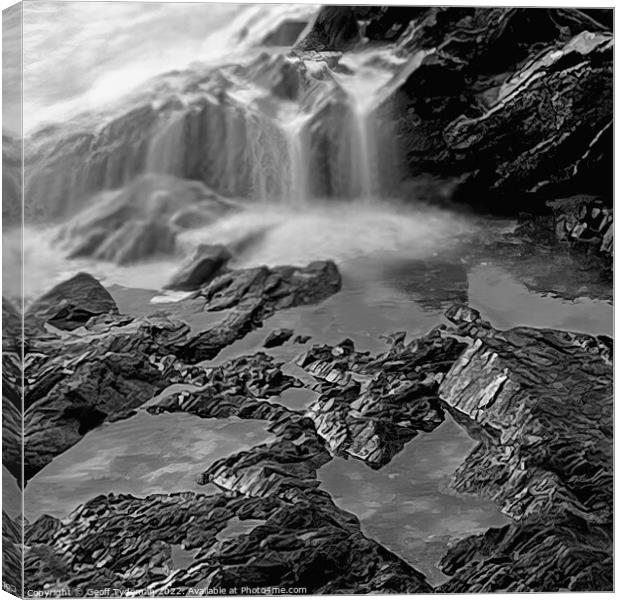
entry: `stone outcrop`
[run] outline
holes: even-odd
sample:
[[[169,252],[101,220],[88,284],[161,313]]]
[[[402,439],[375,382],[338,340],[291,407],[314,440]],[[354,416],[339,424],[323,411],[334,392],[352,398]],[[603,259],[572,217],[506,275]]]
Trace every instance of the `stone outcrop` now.
[[[597,172],[610,153],[612,34],[578,11],[533,11],[525,9],[438,9],[426,10],[415,19],[415,35],[403,34],[396,43],[407,56],[426,51],[424,58],[380,111],[382,117],[396,124],[411,174],[427,172],[444,176],[458,176],[471,194],[513,197],[517,193],[559,190],[569,182],[609,190],[609,181],[602,181]],[[512,210],[496,200],[495,210]]]
[[[12,519],[3,509],[2,514],[2,575],[3,591],[17,595],[21,595],[22,591],[22,569],[24,562],[24,553],[22,543],[22,519]]]
[[[266,594],[272,588],[306,588],[306,593],[395,592],[429,592],[431,588],[422,575],[399,558],[361,533],[359,523],[354,516],[337,508],[324,493],[299,490],[295,496],[283,497],[276,495],[258,498],[222,493],[211,495],[184,493],[137,498],[126,495],[99,496],[78,509],[50,538],[46,536],[39,543],[35,535],[30,538],[31,548],[26,559],[26,588],[39,590],[46,584],[67,588],[105,588],[144,589],[154,595],[167,595],[172,588],[175,594],[192,595],[201,589],[225,588],[227,596],[237,586],[237,593]],[[227,523],[237,520],[259,523],[246,533],[226,535]],[[242,591],[240,585],[253,591]]]
[[[179,377],[190,365],[214,356],[223,348],[246,334],[280,309],[319,302],[340,289],[340,276],[333,262],[317,262],[301,269],[289,266],[232,271],[218,277],[196,294],[205,300],[205,310],[224,311],[224,318],[209,328],[194,335],[186,323],[165,317],[135,318],[116,314],[117,310],[88,311],[89,306],[103,307],[94,301],[64,319],[72,325],[78,321],[84,328],[70,335],[37,334],[28,338],[25,368],[24,462],[26,479],[30,478],[59,454],[76,443],[90,430],[107,420],[122,418],[174,382],[195,383],[191,374]],[[53,298],[65,298],[70,290],[85,291],[73,278],[54,289],[34,305],[41,306],[34,314],[49,319],[45,311]],[[77,276],[79,282],[86,281],[87,298],[91,299],[91,293],[109,293],[89,275]],[[288,385],[289,380],[276,369],[268,378],[272,385]],[[8,402],[6,415],[19,417]],[[185,365],[170,368],[176,359]],[[14,449],[5,455],[13,462]],[[8,428],[15,419],[9,418],[5,424]]]
[[[389,337],[390,348],[385,354],[375,357],[355,351],[352,340],[346,340],[336,346],[315,346],[298,359],[297,364],[320,381],[315,389],[321,394],[306,414],[314,421],[318,433],[327,443],[332,453],[346,455],[363,461],[373,468],[381,468],[421,431],[430,432],[443,422],[444,416],[437,391],[443,375],[465,347],[457,341],[444,335],[443,329],[437,328],[425,336],[405,344],[405,332],[400,332]]]
[[[224,347],[258,326],[276,311],[301,305],[318,303],[340,290],[341,278],[336,265],[331,261],[316,261],[305,267],[280,266],[271,268],[264,266],[227,272],[215,278],[197,293],[197,297],[205,300],[204,310],[213,312],[226,311],[226,315],[221,323],[198,335],[187,345],[186,354],[196,360],[205,360],[213,357]]]
[[[165,287],[173,290],[192,291],[199,288],[207,283],[223,269],[231,258],[231,254],[226,247],[219,245],[210,246],[202,244],[196,250],[194,254],[179,270]]]
[[[461,422],[480,443],[456,472],[452,484],[456,491],[479,494],[497,502],[516,524],[460,541],[443,560],[443,568],[453,578],[440,588],[447,592],[606,590],[612,589],[613,451],[612,340],[607,337],[521,327],[505,331],[495,330],[468,307],[455,307],[447,313],[469,345],[444,378],[438,391],[443,401],[465,419]]]
[[[93,317],[106,314],[118,314],[118,307],[109,293],[95,278],[86,273],[79,273],[73,277],[59,284],[31,304],[26,311],[24,319],[30,326],[41,328],[47,323],[58,329],[71,331],[82,326]]]

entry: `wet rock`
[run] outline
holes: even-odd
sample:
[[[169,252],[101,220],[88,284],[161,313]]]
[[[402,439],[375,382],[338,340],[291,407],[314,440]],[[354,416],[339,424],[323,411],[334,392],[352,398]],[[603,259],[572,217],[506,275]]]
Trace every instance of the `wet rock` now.
[[[91,322],[79,335],[31,341],[31,348],[25,360],[24,471],[28,480],[56,456],[76,443],[89,431],[116,413],[139,406],[167,385],[167,381],[150,357],[169,355],[188,340],[189,325],[164,319],[146,318],[134,320],[130,317],[108,317],[108,322]]]
[[[444,378],[438,392],[443,401],[462,417],[461,422],[480,443],[453,476],[452,486],[457,491],[478,494],[497,502],[516,524],[469,539],[454,547],[443,561],[446,572],[455,576],[441,588],[445,591],[518,591],[605,590],[611,587],[613,479],[612,424],[612,340],[608,337],[524,327],[498,331],[467,306],[458,306],[446,315],[457,325],[459,338],[468,342],[468,346]]]
[[[318,303],[338,291],[341,286],[341,277],[335,264],[331,261],[316,261],[304,267],[281,266],[270,268],[264,266],[227,272],[215,278],[197,293],[197,297],[205,299],[205,310],[214,312],[227,311],[226,315],[221,323],[198,335],[189,342],[182,357],[191,362],[213,358],[221,349],[262,324],[263,320],[274,314],[278,310],[302,305]]]
[[[173,276],[171,281],[165,287],[168,289],[189,291],[190,290],[195,290],[207,283],[225,267],[231,256],[227,248],[221,245],[200,245],[197,249],[193,257]]]
[[[286,342],[293,336],[294,332],[292,329],[283,328],[281,329],[275,329],[268,335],[263,344],[264,348],[270,348],[280,346]]]
[[[428,173],[445,177],[463,177],[460,189],[465,202],[476,196],[479,203],[497,210],[514,210],[524,205],[524,194],[565,190],[571,184],[609,192],[611,188],[608,165],[611,148],[611,68],[612,36],[603,26],[578,10],[542,10],[495,8],[432,8],[412,10],[408,18],[403,12],[389,17],[398,32],[394,46],[410,60],[402,69],[402,84],[384,102],[376,113],[386,128],[395,123],[395,133],[406,156],[407,173],[413,175]]]
[[[79,273],[73,277],[59,284],[30,305],[26,311],[25,320],[40,327],[47,323],[57,328],[70,331],[82,326],[90,319],[95,316],[105,314],[118,314],[118,309],[112,297],[102,285],[93,277],[86,273]]]
[[[430,588],[422,575],[388,550],[363,535],[356,517],[338,509],[323,493],[310,494],[300,491],[294,504],[278,497],[254,498],[224,494],[207,496],[188,492],[139,498],[128,495],[99,496],[75,511],[50,540],[46,538],[28,551],[25,576],[28,589],[42,589],[47,583],[74,588],[87,585],[102,588],[145,589],[156,596],[173,587],[185,596],[198,588],[235,587],[241,584],[249,588],[286,587],[305,587],[309,593],[429,592]],[[235,518],[263,523],[242,534],[220,541],[216,536]],[[173,563],[173,547],[180,546],[193,554],[189,565],[178,568]]]
[[[386,353],[375,357],[356,352],[352,340],[345,340],[338,346],[316,346],[298,358],[297,363],[321,382],[315,387],[321,394],[306,414],[314,421],[318,434],[326,441],[331,452],[335,454],[344,454],[363,461],[373,468],[379,468],[386,464],[412,439],[421,431],[430,432],[443,422],[444,417],[437,393],[440,381],[464,348],[460,342],[444,335],[444,330],[439,328],[405,345],[405,332],[396,333],[387,340],[391,347]]]

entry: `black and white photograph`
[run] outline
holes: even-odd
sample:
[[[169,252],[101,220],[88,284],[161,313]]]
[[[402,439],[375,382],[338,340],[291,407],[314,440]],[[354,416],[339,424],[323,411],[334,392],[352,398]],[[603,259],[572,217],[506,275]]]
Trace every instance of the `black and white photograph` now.
[[[341,5],[51,0],[25,0],[2,9],[2,590],[20,598],[77,598],[611,592],[614,588],[614,438],[613,371],[614,11],[613,6]]]

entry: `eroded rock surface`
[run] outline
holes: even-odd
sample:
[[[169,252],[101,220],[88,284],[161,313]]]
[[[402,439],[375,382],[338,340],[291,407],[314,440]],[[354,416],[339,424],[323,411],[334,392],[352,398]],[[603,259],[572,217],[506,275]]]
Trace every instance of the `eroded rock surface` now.
[[[612,340],[604,336],[594,337],[576,333],[521,327],[505,331],[496,330],[473,310],[457,306],[448,313],[470,345],[444,378],[438,393],[446,404],[465,416],[464,425],[480,443],[454,475],[453,486],[457,491],[480,494],[497,502],[516,524],[463,541],[450,551],[442,564],[453,578],[442,587],[442,591],[520,591],[607,590],[612,588],[612,561],[613,461]]]

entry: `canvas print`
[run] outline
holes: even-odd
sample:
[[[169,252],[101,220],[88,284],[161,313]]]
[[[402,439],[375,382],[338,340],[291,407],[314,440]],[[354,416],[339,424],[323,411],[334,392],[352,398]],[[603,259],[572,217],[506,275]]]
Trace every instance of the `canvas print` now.
[[[22,598],[609,591],[613,589],[613,10],[561,8],[102,2],[29,0],[3,11],[3,432],[3,589]]]

